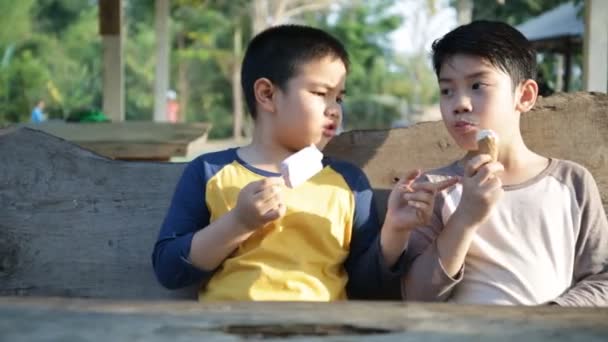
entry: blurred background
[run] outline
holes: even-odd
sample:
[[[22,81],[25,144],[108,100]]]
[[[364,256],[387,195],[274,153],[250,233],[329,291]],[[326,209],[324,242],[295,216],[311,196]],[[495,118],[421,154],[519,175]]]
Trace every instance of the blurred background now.
[[[433,41],[458,25],[476,19],[501,20],[520,27],[528,36],[552,30],[528,22],[553,11],[567,9],[575,27],[553,41],[544,36],[539,39],[540,80],[546,93],[582,90],[582,59],[583,1],[545,0],[367,0],[363,1],[233,0],[121,0],[0,0],[0,126],[31,120],[32,112],[42,100],[45,119],[78,122],[92,122],[114,120],[188,123],[204,122],[213,124],[208,139],[246,139],[251,127],[242,98],[238,74],[243,53],[249,39],[256,33],[271,25],[286,23],[306,24],[326,29],[344,42],[351,55],[352,67],[347,83],[348,95],[345,101],[345,129],[370,129],[407,126],[419,121],[439,119],[438,92],[429,57],[430,46]],[[107,85],[106,92],[117,92],[121,105],[112,109],[112,104],[104,104],[104,77],[109,80],[118,77],[125,90]],[[105,38],[118,36],[119,53],[114,61],[106,50],[114,44]]]

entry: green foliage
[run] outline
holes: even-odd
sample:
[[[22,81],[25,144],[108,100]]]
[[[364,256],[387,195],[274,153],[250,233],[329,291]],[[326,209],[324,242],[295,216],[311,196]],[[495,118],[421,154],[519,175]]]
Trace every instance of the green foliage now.
[[[504,1],[504,5],[497,1],[475,0],[473,8],[473,19],[478,19],[499,20],[504,21],[512,25],[518,25],[528,19],[539,15],[561,4],[573,1],[571,0],[512,0]],[[581,0],[575,0],[576,3],[583,1]]]
[[[24,121],[29,119],[30,107],[45,95],[45,85],[48,78],[48,72],[46,68],[40,60],[35,58],[30,51],[25,50],[12,60],[10,68],[6,68],[6,72],[0,73],[0,90],[1,104],[0,123]]]
[[[27,0],[15,2],[1,2],[0,7],[0,53],[3,57],[0,67],[0,123],[27,121],[32,108],[38,100],[43,99],[47,104],[47,112],[50,118],[63,119],[72,109],[99,105],[101,99],[100,44],[97,30],[97,7],[95,3],[71,0],[47,0],[33,1]],[[4,4],[10,4],[6,9]]]
[[[47,101],[47,114],[58,119],[81,116],[85,113],[98,113],[102,99],[102,48],[98,28],[98,1],[82,0],[0,1],[0,124],[28,120],[32,107],[39,98]],[[374,128],[387,127],[406,112],[408,104],[426,104],[436,100],[435,82],[423,57],[395,56],[388,36],[400,25],[402,19],[391,12],[392,0],[340,1],[331,11],[308,12],[290,20],[326,29],[342,40],[350,51],[351,71],[347,82],[348,94],[345,106],[349,128]],[[171,2],[171,62],[170,87],[177,90],[182,112],[187,122],[206,121],[214,124],[209,137],[222,138],[232,136],[233,107],[231,78],[233,69],[238,67],[243,55],[234,46],[235,32],[240,31],[243,48],[251,37],[251,0],[176,0]],[[151,120],[153,115],[155,64],[154,1],[145,0],[129,0],[125,2],[125,66],[126,116],[128,120]]]
[[[23,39],[30,33],[31,28],[31,23],[29,19],[29,13],[35,0],[23,0],[21,1],[0,1],[0,25],[2,28],[0,31],[0,51],[4,50],[8,44],[13,43],[18,40]]]
[[[515,26],[521,24],[526,21],[567,2],[572,2],[579,5],[584,0],[512,0],[506,1],[502,4],[494,1],[475,0],[473,3],[473,19],[476,20],[480,19],[497,20],[503,21]],[[544,52],[538,66],[539,70],[547,81],[550,87],[555,88],[556,72],[556,61],[555,54]],[[578,90],[582,89],[582,80],[573,76],[570,85],[569,90]],[[573,52],[573,62],[574,68],[581,68],[581,50]],[[457,0],[452,0],[452,4],[456,4]],[[579,13],[580,17],[584,13]]]
[[[346,126],[351,129],[368,128],[382,128],[390,126],[391,122],[402,116],[404,108],[404,100],[394,94],[388,95],[388,78],[397,83],[403,78],[402,71],[395,68],[394,55],[389,42],[389,35],[401,25],[402,18],[390,12],[393,1],[383,0],[370,0],[351,3],[340,8],[337,13],[321,14],[313,14],[307,18],[309,23],[322,28],[330,32],[340,39],[348,49],[351,64],[347,82],[347,94],[344,106],[346,117]]]

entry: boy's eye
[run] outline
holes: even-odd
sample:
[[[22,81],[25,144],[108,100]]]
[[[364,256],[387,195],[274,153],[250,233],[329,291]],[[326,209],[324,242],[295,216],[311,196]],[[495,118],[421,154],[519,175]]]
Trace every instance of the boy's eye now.
[[[336,100],[336,102],[340,104],[343,103],[344,99],[342,96],[340,98],[339,96]]]
[[[441,96],[442,95],[450,95],[451,93],[450,89],[444,88],[445,89],[440,89]]]
[[[477,82],[473,84],[472,87],[473,90],[477,90],[481,88],[482,88],[483,84],[479,82]]]
[[[323,97],[327,96],[326,95],[326,93],[324,92],[313,91],[312,93],[315,95]]]

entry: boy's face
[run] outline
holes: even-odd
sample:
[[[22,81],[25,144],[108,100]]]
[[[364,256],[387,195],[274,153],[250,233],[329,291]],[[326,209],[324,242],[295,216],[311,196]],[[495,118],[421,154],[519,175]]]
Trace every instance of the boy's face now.
[[[466,150],[477,150],[476,134],[479,129],[491,129],[495,131],[503,142],[507,142],[519,128],[519,116],[517,110],[516,95],[514,94],[511,77],[506,73],[492,65],[481,57],[468,55],[454,55],[443,63],[439,75],[440,99],[440,108],[444,122],[449,132],[459,146]]]
[[[274,132],[276,141],[289,150],[296,151],[312,144],[316,144],[321,150],[329,140],[335,136],[342,117],[342,110],[340,104],[344,96],[345,89],[346,69],[344,63],[338,58],[328,56],[299,66],[296,75],[289,80],[284,90],[278,89],[274,99],[275,105]]]

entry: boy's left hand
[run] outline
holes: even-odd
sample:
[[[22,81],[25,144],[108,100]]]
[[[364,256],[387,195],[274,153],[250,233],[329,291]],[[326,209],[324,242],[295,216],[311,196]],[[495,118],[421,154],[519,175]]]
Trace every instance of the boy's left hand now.
[[[459,178],[452,178],[437,183],[429,182],[424,182],[414,183],[421,174],[420,170],[415,170],[400,179],[394,187],[389,196],[387,206],[387,210],[384,227],[391,229],[395,232],[409,232],[415,228],[429,223],[433,210],[435,197],[436,193],[450,187],[459,182]]]

